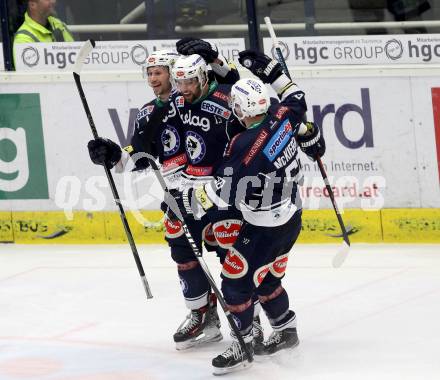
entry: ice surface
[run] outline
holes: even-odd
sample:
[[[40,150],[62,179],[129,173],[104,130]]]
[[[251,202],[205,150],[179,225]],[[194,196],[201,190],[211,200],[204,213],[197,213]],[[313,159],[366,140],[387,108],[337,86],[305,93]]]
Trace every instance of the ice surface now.
[[[145,271],[154,295],[153,300],[147,300],[129,246],[25,246],[0,244],[0,380],[110,380],[211,379],[211,358],[223,351],[230,342],[225,317],[221,315],[225,340],[181,353],[175,350],[172,335],[186,314],[175,269],[166,246],[139,246]],[[362,379],[440,379],[440,245],[354,245],[344,265],[338,269],[332,268],[332,260],[339,247],[335,245],[299,245],[290,258],[284,285],[289,294],[292,308],[297,312],[300,345],[290,353],[255,362],[250,370],[227,375],[223,379],[357,380]],[[216,280],[220,267],[214,255],[204,254]],[[267,319],[263,317],[267,334],[269,330]]]

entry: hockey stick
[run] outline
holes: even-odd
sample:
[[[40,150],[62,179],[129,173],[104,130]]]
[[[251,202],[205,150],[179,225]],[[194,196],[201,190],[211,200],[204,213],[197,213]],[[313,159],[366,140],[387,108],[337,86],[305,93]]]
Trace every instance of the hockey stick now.
[[[164,192],[169,194],[169,197],[166,196],[167,204],[180,221],[186,238],[192,249],[203,271],[221,306],[226,316],[230,326],[236,337],[242,349],[246,356],[249,363],[253,362],[253,357],[247,348],[242,336],[231,314],[220,290],[217,286],[215,281],[202,255],[202,253],[197,246],[182,215],[176,200],[169,191],[162,175],[154,159],[154,157],[147,153],[142,153],[142,156],[146,156],[148,161],[158,180]]]
[[[328,180],[327,174],[323,165],[321,158],[317,156],[316,160],[330,198],[338,220],[342,233],[343,241],[337,253],[333,259],[332,262],[333,267],[337,268],[342,265],[348,255],[350,247],[350,242],[347,231],[340,212],[335,200],[333,191]],[[286,75],[291,79],[291,76],[289,72],[284,58],[281,51],[280,44],[277,38],[269,17],[265,17],[264,20],[269,32],[278,62],[281,64]]]
[[[110,170],[105,164],[104,166],[105,172],[116,204],[118,207],[122,223],[135,260],[148,300],[153,297],[147,280],[143,268],[131,231],[122,205]],[[73,73],[74,78],[87,118],[94,137],[96,140],[98,138],[98,134],[82,87],[80,73],[85,60],[91,51],[95,46],[95,42],[92,40],[87,40],[81,48],[78,54]]]

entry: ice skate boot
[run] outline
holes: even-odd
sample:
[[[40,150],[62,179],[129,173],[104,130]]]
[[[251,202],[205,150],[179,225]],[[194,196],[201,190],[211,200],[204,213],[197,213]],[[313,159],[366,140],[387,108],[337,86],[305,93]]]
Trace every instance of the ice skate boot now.
[[[213,372],[214,375],[221,375],[245,369],[250,367],[252,363],[249,363],[246,354],[242,349],[238,341],[234,339],[229,347],[221,354],[216,357],[212,360]],[[253,344],[252,342],[253,338],[251,334],[247,334],[249,335],[242,337],[244,338],[247,349],[253,357]]]
[[[266,342],[264,342],[264,349],[257,354],[260,355],[272,355],[276,353],[281,350],[292,348],[296,347],[299,343],[299,341],[296,328],[287,328],[280,331],[274,331]]]
[[[191,311],[179,327],[173,337],[176,344],[176,350],[184,350],[200,344],[220,341],[223,337],[220,331],[220,322],[216,306],[216,300],[210,297],[210,303],[204,307]]]

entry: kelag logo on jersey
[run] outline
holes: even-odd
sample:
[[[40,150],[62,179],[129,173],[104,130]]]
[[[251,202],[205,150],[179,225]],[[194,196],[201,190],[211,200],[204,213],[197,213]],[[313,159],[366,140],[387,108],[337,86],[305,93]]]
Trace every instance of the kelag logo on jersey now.
[[[281,151],[286,145],[292,136],[293,135],[291,123],[287,119],[279,128],[275,133],[263,150],[264,154],[268,157],[271,162],[274,161],[275,158]]]
[[[201,109],[206,112],[221,116],[222,117],[228,120],[231,115],[231,111],[225,108],[214,102],[210,101],[203,101],[201,105]]]
[[[202,117],[198,115],[197,114],[193,115],[191,110],[190,109],[188,113],[181,114],[181,117],[183,124],[188,125],[199,127],[205,132],[209,131],[210,127],[210,122],[208,118],[206,117]]]

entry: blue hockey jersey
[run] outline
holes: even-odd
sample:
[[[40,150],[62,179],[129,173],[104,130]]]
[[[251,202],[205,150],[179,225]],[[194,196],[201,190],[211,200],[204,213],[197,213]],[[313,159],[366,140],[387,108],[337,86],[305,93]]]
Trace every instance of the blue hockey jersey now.
[[[209,85],[209,89],[207,95],[192,103],[185,102],[185,98],[178,93],[173,95],[172,102],[180,116],[183,127],[183,132],[188,161],[188,164],[182,175],[184,181],[191,186],[192,181],[201,181],[211,179],[214,173],[222,162],[226,147],[233,136],[245,129],[233,114],[228,105],[228,97],[232,86],[228,84],[222,84],[212,81]]]
[[[215,180],[205,185],[205,190],[210,200],[216,206],[208,210],[213,220],[226,219],[230,213],[235,217],[239,214],[249,223],[260,226],[277,226],[286,223],[301,206],[301,199],[297,189],[298,183],[302,178],[300,161],[298,155],[298,145],[296,139],[301,122],[307,108],[303,91],[296,91],[287,97],[283,102],[271,105],[264,119],[233,138],[227,147],[224,160],[215,173]]]

